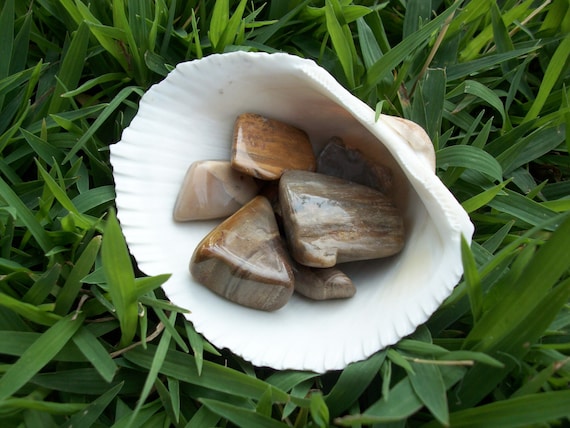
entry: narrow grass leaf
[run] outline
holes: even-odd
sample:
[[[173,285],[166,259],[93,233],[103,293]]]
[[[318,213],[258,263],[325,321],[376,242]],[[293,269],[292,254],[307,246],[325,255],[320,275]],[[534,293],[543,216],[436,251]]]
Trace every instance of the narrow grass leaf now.
[[[288,425],[264,415],[258,413],[253,410],[248,409],[212,399],[201,398],[200,402],[210,410],[222,417],[227,419],[238,426],[246,426],[249,428],[286,428]]]
[[[381,58],[383,54],[377,41],[371,29],[362,16],[356,20],[358,35],[358,39],[365,67],[368,69]]]
[[[201,428],[205,427],[216,426],[222,417],[217,413],[211,410],[205,406],[201,406],[192,417],[184,428]]]
[[[64,163],[69,161],[76,155],[79,150],[82,150],[90,138],[92,138],[95,133],[107,120],[113,113],[130,95],[134,93],[142,97],[143,93],[142,88],[130,86],[122,89],[103,110],[98,116],[97,118],[85,133],[81,137],[69,151],[64,160]]]
[[[48,311],[43,310],[42,307],[23,302],[0,291],[0,305],[13,311],[28,320],[41,325],[51,326],[60,320],[60,316]]]
[[[22,302],[28,303],[32,305],[38,305],[44,302],[55,286],[60,275],[61,271],[61,265],[56,263],[42,274],[27,291],[22,298]]]
[[[88,428],[97,422],[99,417],[120,392],[124,383],[120,383],[92,401],[83,411],[72,416],[63,426],[65,428],[81,427]]]
[[[15,209],[17,214],[17,220],[21,221],[32,235],[38,244],[45,253],[49,252],[53,246],[51,239],[46,232],[41,224],[35,217],[31,210],[27,207],[9,185],[0,176],[0,196],[7,204]]]
[[[89,39],[89,29],[86,23],[82,22],[79,26],[62,61],[56,77],[57,83],[48,108],[48,114],[57,112],[65,109],[69,101],[61,96],[64,93],[70,88],[75,88],[80,80],[86,60],[85,61]]]
[[[330,411],[332,417],[336,417],[349,408],[358,398],[373,380],[378,373],[386,357],[386,352],[379,352],[364,361],[351,364],[346,367],[342,372],[338,380],[330,392],[325,398],[326,403]]]
[[[101,236],[96,236],[91,240],[74,265],[61,289],[59,291],[56,300],[56,304],[54,312],[62,316],[68,313],[77,297],[82,285],[82,279],[90,272],[94,265],[98,255],[101,244]]]
[[[131,416],[131,423],[127,426],[130,426],[137,416],[141,409],[145,401],[148,397],[154,384],[169,348],[170,342],[172,337],[169,330],[165,330],[162,335],[159,343],[156,349],[156,353],[154,355],[153,361],[147,375],[144,386],[138,399],[137,404]],[[167,321],[173,324],[176,318],[176,313],[172,313]]]
[[[475,345],[474,349],[480,350],[490,353],[504,364],[504,368],[500,369],[483,365],[478,365],[472,368],[463,379],[461,386],[456,392],[458,407],[463,408],[473,406],[479,402],[493,390],[511,371],[517,367],[517,362],[527,354],[531,346],[543,335],[570,296],[570,278],[567,278],[558,285],[528,310],[523,303],[520,307],[511,308],[500,315],[500,319],[495,318],[499,323],[499,327],[489,331],[489,334],[498,334],[498,337],[490,337],[486,340]],[[512,324],[505,325],[504,320],[512,320]]]
[[[39,137],[31,133],[25,129],[21,129],[22,134],[26,141],[38,156],[48,165],[53,166],[54,162],[61,163],[64,157],[64,152],[50,144],[46,141]]]
[[[484,55],[472,60],[449,65],[446,70],[449,82],[461,79],[477,73],[478,71],[488,69],[501,64],[507,61],[527,55],[537,50],[541,47],[537,41],[536,45],[523,48],[519,48],[508,52]]]
[[[450,414],[450,426],[464,428],[486,426],[526,426],[547,424],[567,418],[570,414],[570,390],[539,393],[495,402]],[[426,426],[436,426],[432,424]]]
[[[0,14],[0,40],[3,40],[0,44],[0,58],[4,58],[0,63],[0,81],[9,75],[10,67],[10,59],[13,53],[14,29],[14,15],[15,7],[14,0],[6,0]],[[4,96],[0,94],[0,108],[4,108]]]
[[[33,410],[49,414],[58,415],[70,415],[84,410],[87,404],[83,403],[64,403],[45,401],[35,399],[23,398],[9,398],[0,402],[0,412],[12,410],[24,411],[27,410]]]
[[[462,262],[464,270],[464,279],[466,283],[468,292],[472,315],[475,322],[481,317],[483,306],[483,293],[481,285],[481,279],[471,250],[463,235],[461,238],[461,248]]]
[[[137,298],[151,292],[158,288],[168,280],[171,276],[171,274],[161,274],[156,276],[136,278],[135,280],[136,284],[136,292]]]
[[[352,53],[349,40],[348,40],[340,22],[338,21],[333,4],[336,0],[332,0],[325,3],[325,13],[327,30],[331,40],[334,49],[344,71],[349,87],[354,88],[356,83],[355,82],[354,66],[353,62]]]
[[[316,426],[321,428],[325,428],[329,426],[329,410],[325,401],[320,391],[315,391],[310,396],[310,404],[309,411],[312,419]]]
[[[63,207],[71,213],[75,215],[75,220],[79,226],[85,229],[90,229],[93,225],[92,221],[87,217],[81,214],[73,204],[73,203],[67,194],[66,190],[61,188],[60,186],[42,166],[36,159],[36,165],[46,185],[54,196]]]
[[[161,373],[187,383],[226,393],[230,393],[242,397],[257,399],[267,390],[267,383],[259,379],[254,378],[238,371],[209,361],[204,361],[201,376],[197,372],[194,357],[188,354],[172,350],[167,353],[160,369]],[[124,354],[128,360],[146,369],[151,367],[156,346],[149,345],[147,350],[136,348],[131,350]],[[289,395],[279,389],[272,386],[274,400],[286,403],[289,399]]]
[[[464,82],[463,82],[447,94],[448,99],[454,97],[460,94],[467,94],[472,95],[484,101],[494,108],[501,116],[504,123],[506,119],[506,114],[503,103],[497,94],[493,90],[479,82],[474,80],[469,80]]]
[[[184,323],[186,335],[188,338],[191,348],[193,352],[197,375],[200,376],[202,372],[203,363],[204,359],[203,355],[204,347],[204,340],[195,330],[193,326],[189,321]]]
[[[374,403],[364,411],[361,415],[345,416],[341,418],[336,418],[335,423],[342,426],[351,426],[355,423],[369,424],[399,421],[404,419],[413,414],[422,408],[423,404],[412,388],[411,382],[408,375],[391,389],[388,398],[384,397]],[[445,388],[448,389],[460,380],[465,375],[465,368],[459,367],[446,366],[440,368],[443,377]]]
[[[559,79],[570,57],[570,37],[564,37],[552,56],[542,79],[538,93],[530,108],[522,121],[528,121],[538,117],[541,111],[552,91],[556,83]]]
[[[414,363],[413,366],[415,374],[410,374],[409,377],[412,388],[415,393],[419,397],[421,401],[438,421],[445,426],[449,425],[449,416],[448,411],[446,389],[439,367],[434,364],[422,363]]]
[[[91,363],[97,371],[106,382],[111,382],[118,369],[117,365],[95,335],[85,328],[81,328],[73,337],[73,341],[76,346]]]
[[[461,203],[466,212],[470,213],[490,203],[513,179],[509,179],[478,194]]]
[[[423,107],[425,111],[425,129],[432,140],[437,140],[441,132],[442,114],[444,107],[444,101],[446,89],[446,74],[444,69],[427,69],[425,76],[421,86],[421,90],[425,103]]]
[[[229,20],[229,4],[228,0],[220,0],[215,2],[212,12],[208,34],[208,36],[212,44],[216,51],[220,51],[220,41],[223,35],[225,29]]]
[[[499,163],[488,153],[476,147],[467,145],[457,145],[455,146],[449,146],[439,150],[436,154],[437,164],[439,168],[446,169],[450,167],[460,167],[475,170],[487,175],[495,180],[502,181],[502,169]]]
[[[17,392],[23,386],[53,358],[66,344],[81,326],[84,318],[82,314],[75,314],[66,317],[60,320],[42,334],[21,356],[5,373],[0,380],[0,401],[5,399]]]
[[[84,214],[96,208],[108,205],[115,197],[115,193],[114,186],[109,185],[91,188],[74,197],[71,201],[73,205],[79,213]]]
[[[127,346],[132,340],[136,332],[138,320],[138,309],[136,297],[136,289],[133,269],[127,247],[114,211],[111,209],[105,228],[101,251],[102,257],[102,263],[107,281],[111,298],[114,305],[121,328],[121,337],[120,346]]]
[[[266,391],[260,398],[258,401],[255,409],[256,413],[269,417],[271,417],[272,411],[272,393],[271,388],[268,387]]]
[[[231,17],[228,21],[221,37],[219,49],[221,50],[235,42],[236,37],[240,32],[239,30],[243,23],[242,19],[246,4],[247,4],[247,0],[241,0],[235,8],[234,12]]]
[[[570,217],[567,217],[551,237],[534,256],[527,265],[516,284],[504,293],[500,301],[491,309],[483,315],[479,322],[475,324],[468,336],[467,342],[474,341],[478,343],[477,348],[481,350],[491,347],[493,343],[508,335],[513,325],[519,323],[530,312],[564,272],[570,268],[570,260],[567,256],[570,252],[570,240],[567,239],[570,234]]]
[[[524,196],[518,193],[504,188],[505,195],[499,194],[488,203],[489,206],[501,212],[509,215],[517,219],[534,226],[543,224],[545,221],[557,219],[557,213],[543,205]],[[546,230],[554,230],[558,225],[557,221],[545,227]]]
[[[396,66],[401,63],[416,49],[428,43],[434,32],[440,29],[448,18],[454,13],[461,3],[461,1],[456,1],[440,15],[435,18],[385,53],[368,71],[366,77],[366,82],[365,93],[367,93],[383,79],[386,74],[391,73]]]

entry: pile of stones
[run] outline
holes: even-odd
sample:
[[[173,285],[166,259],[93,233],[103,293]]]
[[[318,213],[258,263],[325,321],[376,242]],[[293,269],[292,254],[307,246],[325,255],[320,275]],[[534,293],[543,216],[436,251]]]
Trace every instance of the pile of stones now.
[[[307,133],[287,123],[250,113],[244,113],[235,120],[231,161],[212,160],[198,161],[191,165],[182,184],[174,209],[174,220],[183,222],[228,217],[198,244],[190,261],[190,271],[195,280],[220,295],[236,303],[259,310],[274,311],[284,306],[294,292],[315,300],[347,298],[356,294],[355,285],[336,265],[347,262],[382,258],[397,254],[404,246],[404,228],[402,216],[391,200],[392,186],[392,173],[387,167],[371,163],[357,150],[347,147],[339,137],[332,137],[316,158]]]

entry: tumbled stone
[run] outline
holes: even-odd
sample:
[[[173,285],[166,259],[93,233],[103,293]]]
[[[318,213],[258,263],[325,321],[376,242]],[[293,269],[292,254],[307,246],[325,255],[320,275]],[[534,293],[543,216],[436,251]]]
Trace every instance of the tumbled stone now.
[[[292,257],[303,265],[322,268],[331,267],[338,263],[387,257],[398,253],[404,245],[404,232],[403,219],[398,210],[383,193],[369,187],[353,183],[339,178],[306,171],[286,171],[281,178],[279,196],[282,209],[284,227]]]
[[[332,137],[317,158],[317,167],[316,171],[320,173],[337,177],[374,188],[382,192],[387,195],[391,195],[393,178],[390,168],[370,162],[359,150],[347,147],[340,137]]]
[[[311,268],[297,263],[293,263],[293,270],[295,278],[295,291],[304,296],[316,300],[321,300],[351,298],[356,292],[356,288],[350,278],[339,269],[335,267],[327,268]]]
[[[198,161],[193,163],[188,170],[178,195],[174,210],[174,219],[178,221],[202,220],[226,217],[234,213],[246,203],[256,196],[258,189],[258,185],[252,177],[232,169],[229,161],[208,160],[210,161]]]
[[[232,166],[242,172],[263,180],[278,180],[285,170],[293,169],[314,171],[316,167],[316,160],[308,136],[304,131],[285,123],[256,114],[246,113],[237,117],[234,127],[232,154]]]
[[[280,236],[270,203],[263,196],[258,196],[251,201],[209,233],[199,244],[193,254],[190,264],[190,271],[196,280],[218,294],[234,302],[252,308],[267,311],[274,311],[285,305],[294,291],[294,278],[286,248]]]

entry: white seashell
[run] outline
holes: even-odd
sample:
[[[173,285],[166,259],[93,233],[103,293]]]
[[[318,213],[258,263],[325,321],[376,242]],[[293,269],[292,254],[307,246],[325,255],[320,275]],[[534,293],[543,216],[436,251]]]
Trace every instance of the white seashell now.
[[[412,332],[430,316],[450,293],[463,274],[459,242],[462,233],[469,242],[474,231],[468,215],[434,173],[433,146],[420,127],[408,121],[383,115],[376,122],[374,111],[347,91],[327,72],[312,61],[284,54],[234,52],[180,64],[160,83],[154,86],[143,96],[138,113],[117,144],[110,147],[116,187],[118,213],[128,245],[141,270],[148,275],[173,273],[163,287],[170,301],[191,311],[187,316],[198,330],[217,347],[229,349],[257,366],[322,372],[346,367],[349,363],[364,359]],[[317,154],[331,136],[339,136],[349,145],[358,149],[370,159],[392,169],[395,203],[403,213],[407,235],[402,253],[388,259],[344,264],[342,269],[353,281],[358,291],[350,300],[315,302],[294,295],[286,306],[277,312],[267,313],[246,308],[219,297],[192,279],[187,268],[195,247],[220,221],[177,223],[172,219],[172,211],[187,168],[194,161],[208,159],[230,159],[233,127],[236,117],[243,112],[258,113],[289,123],[306,131]]]

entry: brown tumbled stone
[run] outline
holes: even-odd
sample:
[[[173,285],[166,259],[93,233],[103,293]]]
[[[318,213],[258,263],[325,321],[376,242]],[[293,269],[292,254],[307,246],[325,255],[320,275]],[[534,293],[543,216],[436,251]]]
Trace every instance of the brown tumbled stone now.
[[[212,219],[226,217],[234,213],[246,203],[256,196],[259,187],[253,178],[236,170],[232,169],[229,161],[209,160],[211,161],[198,161],[193,163],[188,170],[178,195],[175,206],[173,216],[176,221],[186,221]]]
[[[286,248],[280,236],[271,206],[267,199],[262,196],[258,196],[251,201],[209,233],[200,243],[195,250],[190,263],[190,271],[196,280],[218,294],[232,301],[245,306],[266,311],[274,311],[285,305],[294,291],[294,278]]]
[[[329,268],[311,268],[294,262],[292,266],[295,277],[295,291],[304,296],[316,300],[324,300],[350,298],[356,293],[356,288],[348,276],[339,269],[335,267]]]
[[[387,257],[397,253],[403,248],[405,235],[402,216],[399,211],[383,193],[369,187],[353,183],[339,178],[306,171],[286,171],[281,178],[279,198],[281,204],[285,232],[293,258],[303,265],[322,268],[331,267],[338,263]]]
[[[239,116],[235,122],[234,129],[231,164],[233,168],[257,178],[265,180],[274,180],[279,179],[284,171],[292,169],[315,171],[316,161],[307,133],[295,127],[277,120],[267,118],[257,114],[246,113]]]
[[[317,172],[327,175],[330,175],[374,188],[389,196],[392,192],[392,184],[393,180],[390,168],[370,162],[359,150],[351,148],[345,145],[340,137],[332,137],[317,158]]]

